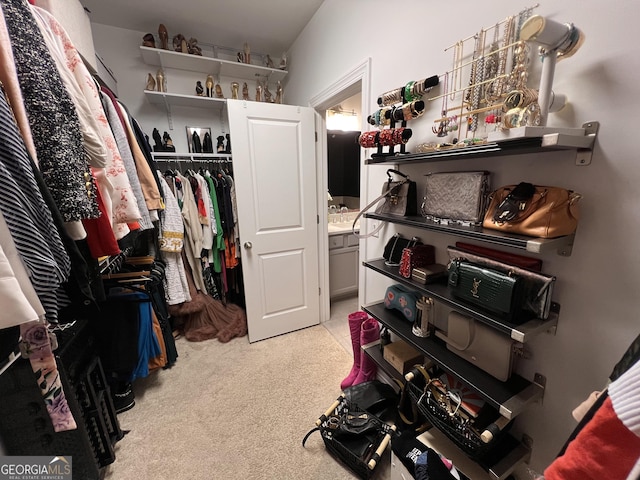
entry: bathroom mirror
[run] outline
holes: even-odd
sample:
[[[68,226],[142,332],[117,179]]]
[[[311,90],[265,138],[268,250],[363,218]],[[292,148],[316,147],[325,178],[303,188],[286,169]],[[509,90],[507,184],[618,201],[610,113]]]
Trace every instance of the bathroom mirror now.
[[[329,191],[334,200],[330,202],[339,206],[344,205],[350,209],[358,209],[360,202],[360,147],[357,142],[360,132],[352,131],[328,130],[327,135],[328,181]]]

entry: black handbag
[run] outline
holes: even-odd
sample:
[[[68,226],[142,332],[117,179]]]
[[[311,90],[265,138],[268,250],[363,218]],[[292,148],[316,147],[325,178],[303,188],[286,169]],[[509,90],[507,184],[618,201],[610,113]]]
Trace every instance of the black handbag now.
[[[397,170],[393,169],[387,169],[388,180],[383,183],[381,195],[375,199],[359,212],[353,222],[352,229],[353,234],[360,238],[366,238],[375,235],[383,226],[385,222],[380,222],[379,226],[372,232],[365,234],[356,231],[356,225],[362,215],[367,211],[377,205],[374,211],[379,214],[388,214],[402,216],[415,216],[417,213],[417,191],[416,182],[410,180],[408,176]],[[399,181],[393,181],[392,173],[393,173],[403,178]]]
[[[397,233],[396,233],[386,243],[383,253],[383,257],[385,260],[385,264],[389,266],[399,266],[402,258],[403,249],[413,247],[419,245],[423,245],[419,238],[414,236],[410,240]]]
[[[344,396],[340,396],[325,414],[321,415],[316,423],[317,427],[309,431],[302,440],[303,447],[311,434],[319,430],[324,443],[327,450],[334,458],[347,467],[361,479],[370,479],[373,475],[382,455],[396,429],[395,425],[390,425],[348,400]]]
[[[448,283],[454,296],[460,299],[478,306],[484,309],[501,315],[507,320],[515,322],[524,321],[526,316],[522,308],[522,291],[523,283],[521,277],[514,274],[502,272],[472,263],[460,260],[453,260],[449,266]]]

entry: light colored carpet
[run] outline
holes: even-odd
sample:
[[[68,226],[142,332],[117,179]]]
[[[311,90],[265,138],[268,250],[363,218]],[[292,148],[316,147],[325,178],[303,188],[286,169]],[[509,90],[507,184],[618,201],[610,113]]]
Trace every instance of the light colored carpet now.
[[[136,406],[118,416],[122,428],[130,431],[116,446],[116,462],[106,468],[105,480],[204,480],[267,479],[272,480],[319,479],[336,480],[357,478],[326,452],[319,433],[313,433],[303,449],[301,442],[316,420],[340,394],[339,383],[350,370],[352,357],[323,326],[316,326],[252,344],[245,337],[223,344],[215,340],[195,344],[180,338],[177,342],[179,357],[175,366],[135,382]],[[387,461],[379,466],[376,478],[386,478],[389,467]]]

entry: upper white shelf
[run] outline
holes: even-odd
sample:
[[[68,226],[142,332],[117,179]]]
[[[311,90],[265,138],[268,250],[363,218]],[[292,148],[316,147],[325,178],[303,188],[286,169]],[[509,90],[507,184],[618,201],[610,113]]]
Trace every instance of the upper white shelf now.
[[[250,80],[258,78],[265,78],[270,82],[282,81],[287,74],[287,71],[255,65],[236,62],[215,58],[177,52],[155,48],[140,46],[142,56],[145,63],[166,68],[171,68],[203,73],[217,76],[230,77],[240,79]]]
[[[154,104],[163,105],[168,110],[170,110],[170,106],[193,107],[217,110],[222,110],[226,104],[226,100],[213,97],[209,97],[154,91],[145,90],[145,95],[150,103]]]

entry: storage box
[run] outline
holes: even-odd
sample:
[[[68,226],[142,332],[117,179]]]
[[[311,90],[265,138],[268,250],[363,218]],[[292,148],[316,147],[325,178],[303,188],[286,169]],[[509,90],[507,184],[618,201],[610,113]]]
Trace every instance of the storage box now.
[[[394,367],[393,368],[403,375],[409,371],[414,365],[424,363],[423,355],[413,347],[405,342],[399,340],[386,345],[385,346],[383,352],[383,358]]]

